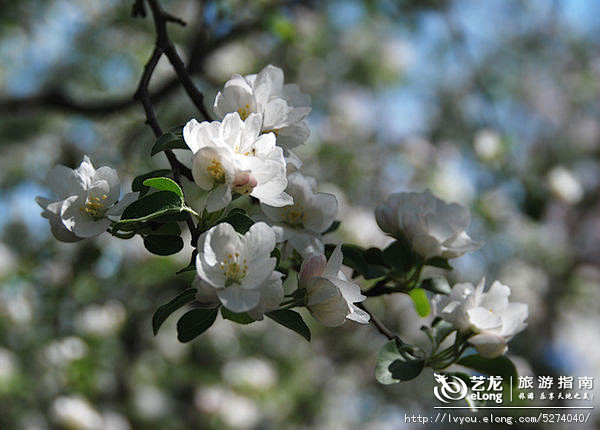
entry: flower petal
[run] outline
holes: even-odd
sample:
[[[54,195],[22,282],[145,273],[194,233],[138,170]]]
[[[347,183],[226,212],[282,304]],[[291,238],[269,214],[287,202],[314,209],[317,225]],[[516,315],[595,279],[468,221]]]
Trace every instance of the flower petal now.
[[[260,298],[260,292],[257,290],[253,290],[245,289],[237,285],[233,285],[226,288],[220,289],[216,292],[221,302],[225,307],[233,312],[239,313],[246,312],[254,308],[259,304]]]

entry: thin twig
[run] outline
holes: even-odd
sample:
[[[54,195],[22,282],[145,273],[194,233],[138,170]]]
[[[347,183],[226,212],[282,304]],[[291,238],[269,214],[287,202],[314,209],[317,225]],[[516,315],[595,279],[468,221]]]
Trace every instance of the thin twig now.
[[[380,333],[387,337],[390,340],[395,340],[401,344],[405,343],[401,339],[383,324],[374,314],[369,311],[363,303],[357,303],[356,305],[364,311],[370,316],[370,320]]]
[[[90,116],[104,116],[116,114],[129,109],[136,105],[137,101],[128,94],[109,99],[92,102],[78,100],[74,98],[63,88],[58,87],[49,89],[28,97],[8,97],[0,98],[0,113],[18,114],[23,113],[29,114],[35,110],[53,109],[59,111]],[[260,20],[252,20],[250,21],[243,21],[233,26],[229,32],[217,38],[207,41],[208,36],[201,30],[191,39],[189,51],[189,60],[186,70],[189,75],[202,73],[204,62],[210,53],[239,38],[242,38],[253,32],[261,30]],[[178,87],[181,82],[178,75],[160,83],[155,91],[150,93],[150,100],[159,101],[173,93]],[[132,8],[135,12],[133,16],[146,17],[143,0],[137,0]]]
[[[159,60],[163,53],[162,49],[156,44],[151,56],[144,67],[144,70],[140,79],[134,98],[142,104],[146,115],[146,122],[152,129],[156,137],[162,136],[163,131],[156,117],[151,101],[149,93],[149,85],[154,71]],[[174,153],[170,150],[166,150],[165,153],[174,175],[174,181],[181,186],[181,174],[191,180],[193,179],[190,169],[185,166],[178,161]],[[197,231],[197,227],[189,215],[186,221],[192,237],[192,246],[196,246]]]
[[[167,27],[167,23],[174,21],[181,24],[183,21],[177,20],[171,15],[164,11],[157,0],[147,0],[152,12],[153,17],[157,34],[156,48],[161,50],[167,56],[188,96],[206,120],[212,120],[211,116],[206,109],[204,105],[204,96],[198,89],[193,82],[185,66],[174,45],[168,36]]]

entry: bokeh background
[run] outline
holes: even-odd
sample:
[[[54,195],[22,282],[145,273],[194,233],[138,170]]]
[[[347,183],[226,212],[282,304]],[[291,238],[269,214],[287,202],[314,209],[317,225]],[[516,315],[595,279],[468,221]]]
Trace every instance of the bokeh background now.
[[[284,68],[287,82],[297,82],[313,99],[310,140],[298,151],[306,172],[319,178],[321,189],[338,195],[342,228],[330,241],[347,241],[367,246],[383,246],[387,240],[374,223],[373,208],[393,191],[430,189],[443,198],[472,208],[471,237],[487,242],[485,248],[454,261],[455,270],[448,275],[453,282],[499,279],[513,288],[513,299],[530,304],[529,328],[511,342],[509,352],[522,374],[591,376],[600,379],[600,37],[600,3],[586,0],[460,0],[219,1],[165,0],[163,6],[189,23],[185,28],[170,24],[170,33],[210,108],[216,92],[232,73],[254,73],[270,62]],[[192,344],[177,343],[173,316],[155,338],[149,321],[155,308],[189,285],[190,275],[173,275],[189,261],[189,250],[169,259],[150,255],[138,240],[123,241],[106,235],[72,245],[54,241],[33,197],[48,194],[42,180],[55,163],[75,167],[87,152],[96,166],[111,165],[121,174],[125,192],[134,175],[166,165],[163,155],[148,156],[153,140],[140,106],[132,99],[143,65],[151,53],[155,34],[151,20],[130,18],[132,1],[25,0],[0,3],[0,429],[94,428],[124,429],[309,429],[405,429],[404,414],[431,413],[433,379],[429,371],[413,382],[391,386],[377,385],[373,374],[376,352],[386,341],[373,327],[347,323],[342,328],[324,329],[307,317],[313,331],[312,343],[267,321],[241,327],[221,320]],[[159,120],[164,129],[199,116],[178,84],[164,57],[151,81]],[[369,299],[370,307],[387,325],[417,344],[426,345],[419,318],[405,295]],[[594,413],[590,422],[577,428],[597,428],[600,418]]]

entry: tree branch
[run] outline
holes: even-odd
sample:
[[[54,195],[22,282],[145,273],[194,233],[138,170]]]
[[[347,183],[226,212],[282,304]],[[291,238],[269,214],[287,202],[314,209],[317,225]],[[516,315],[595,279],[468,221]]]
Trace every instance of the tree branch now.
[[[149,94],[149,85],[154,71],[163,53],[162,49],[157,43],[150,57],[145,66],[136,91],[134,95],[134,99],[140,102],[144,109],[146,117],[146,122],[152,129],[156,137],[160,137],[163,133],[154,111]],[[178,161],[174,153],[170,150],[166,150],[165,154],[173,172],[175,182],[181,186],[181,175],[182,175],[193,181],[193,176],[191,170]],[[189,214],[186,220],[192,239],[192,246],[196,246],[195,242],[197,235],[197,227]]]
[[[405,343],[398,336],[389,329],[373,314],[369,311],[363,303],[356,303],[356,306],[360,308],[368,314],[369,314],[371,323],[377,328],[379,332],[385,336],[390,340],[395,340],[401,344]]]
[[[157,34],[156,48],[161,50],[167,56],[188,96],[207,121],[212,119],[204,105],[204,96],[197,88],[191,79],[186,67],[169,37],[167,30],[167,22],[173,22],[182,23],[183,21],[177,19],[163,10],[157,0],[147,0],[152,12],[153,17]]]
[[[14,114],[29,113],[35,110],[53,109],[62,112],[92,116],[103,116],[115,114],[132,108],[137,104],[137,100],[133,99],[129,94],[112,99],[93,102],[80,101],[73,98],[63,88],[53,88],[29,97],[9,98],[0,99],[0,113],[9,113]],[[207,42],[207,37],[204,33],[200,32],[193,38],[190,47],[189,62],[186,68],[187,74],[192,75],[200,73],[203,69],[203,63],[209,54],[235,40],[256,31],[260,30],[260,20],[238,22],[227,34]],[[158,89],[150,93],[150,100],[159,101],[173,93],[178,87],[180,83],[179,75],[160,83]],[[143,0],[137,0],[134,5],[132,15],[144,17],[146,15]],[[201,111],[209,119],[208,113],[203,106]]]

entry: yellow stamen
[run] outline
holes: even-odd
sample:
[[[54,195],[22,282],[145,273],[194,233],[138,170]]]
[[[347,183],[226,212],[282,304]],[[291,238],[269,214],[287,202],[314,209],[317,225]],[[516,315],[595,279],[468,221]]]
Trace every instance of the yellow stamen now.
[[[237,111],[240,117],[243,121],[247,119],[251,112],[250,109],[250,105],[248,104],[246,104],[244,108],[238,108]]]
[[[214,159],[213,158],[210,165],[206,169],[213,178],[216,184],[217,183],[225,183],[225,175],[226,177],[225,171],[222,165],[218,160]]]
[[[293,226],[301,226],[306,220],[306,216],[303,206],[299,205],[293,205],[289,206],[283,207],[283,212],[282,217],[285,222]]]

